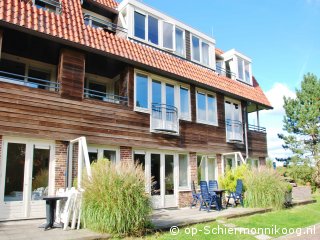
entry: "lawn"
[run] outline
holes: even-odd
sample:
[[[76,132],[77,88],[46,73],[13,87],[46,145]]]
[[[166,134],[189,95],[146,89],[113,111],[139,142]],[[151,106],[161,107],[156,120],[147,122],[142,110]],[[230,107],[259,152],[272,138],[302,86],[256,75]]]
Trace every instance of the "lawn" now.
[[[278,228],[302,228],[310,226],[320,222],[320,196],[316,197],[317,202],[313,204],[310,204],[272,212],[234,219],[229,220],[226,222],[234,224],[238,227],[251,228],[259,229],[258,228],[271,228],[275,226]],[[185,240],[197,238],[198,239],[212,239],[225,240],[223,239],[246,240],[255,239],[253,235],[238,234],[216,234],[212,233],[212,229],[216,229],[213,231],[218,231],[217,228],[229,230],[224,226],[215,222],[209,222],[211,223],[198,224],[179,229],[179,233],[176,235],[172,235],[169,231],[147,235],[142,239],[164,239],[162,240],[181,239]],[[274,237],[284,235],[280,232],[275,234],[271,233],[267,235],[274,236]]]
[[[236,240],[252,240],[257,239],[252,236],[249,235],[232,234],[232,236],[226,232],[226,234],[221,234],[223,230],[224,231],[229,231],[227,230],[231,228],[227,228],[222,225],[220,225],[216,222],[209,222],[211,223],[198,224],[183,228],[180,229],[179,234],[175,235],[176,236],[173,235],[169,232],[162,233],[158,233],[151,235],[145,237],[144,239],[152,240],[155,239],[167,240],[178,239],[188,240],[195,239],[204,239],[204,240],[208,239],[227,240],[231,239]],[[217,231],[220,231],[220,234],[217,233]]]
[[[302,206],[298,206],[288,209],[271,212],[263,214],[255,215],[236,219],[228,220],[232,223],[242,227],[253,228],[266,228],[270,227],[275,226],[279,228],[301,228],[310,226],[320,222],[320,196],[316,196],[317,203]],[[284,235],[280,233],[276,234],[269,234],[267,235],[275,236],[279,236]]]

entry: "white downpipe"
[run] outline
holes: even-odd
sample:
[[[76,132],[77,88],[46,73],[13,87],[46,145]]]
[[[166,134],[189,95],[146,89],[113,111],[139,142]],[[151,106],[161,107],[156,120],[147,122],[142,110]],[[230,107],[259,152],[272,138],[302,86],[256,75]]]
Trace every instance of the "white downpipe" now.
[[[247,162],[247,161],[249,157],[248,141],[247,127],[247,123],[246,122],[244,126],[245,128],[245,140],[246,154],[245,162]]]

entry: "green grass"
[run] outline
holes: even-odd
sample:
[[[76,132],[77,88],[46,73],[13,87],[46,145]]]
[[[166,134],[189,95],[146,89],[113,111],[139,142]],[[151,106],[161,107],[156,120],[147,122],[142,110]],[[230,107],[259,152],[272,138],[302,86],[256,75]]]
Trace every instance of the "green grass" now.
[[[241,227],[252,228],[266,228],[270,227],[275,226],[279,228],[302,228],[310,226],[320,222],[320,196],[316,196],[317,203],[302,206],[298,206],[288,209],[271,212],[263,214],[255,215],[252,216],[229,220],[229,222]],[[284,235],[280,233],[278,234],[269,234],[272,236],[279,236]]]
[[[167,240],[178,239],[188,240],[199,239],[204,240],[208,239],[227,240],[231,239],[236,240],[252,240],[256,239],[252,236],[248,235],[240,235],[239,233],[230,235],[231,234],[215,234],[210,231],[215,228],[217,232],[218,230],[218,226],[222,229],[229,229],[221,225],[220,225],[216,222],[212,222],[208,223],[198,224],[183,228],[180,228],[179,234],[174,236],[169,233],[171,232],[164,232],[162,233],[158,232],[154,234],[150,235],[148,235],[142,239],[152,240],[155,239]],[[193,237],[192,235],[192,231],[194,232]],[[219,231],[223,231],[225,230],[221,230]]]

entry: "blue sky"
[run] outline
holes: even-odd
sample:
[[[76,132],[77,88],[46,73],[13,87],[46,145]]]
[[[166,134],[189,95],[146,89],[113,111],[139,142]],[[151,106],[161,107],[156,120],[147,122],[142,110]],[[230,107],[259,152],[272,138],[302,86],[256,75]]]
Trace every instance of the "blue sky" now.
[[[253,72],[275,109],[261,114],[261,125],[266,126],[268,131],[268,141],[269,153],[271,157],[282,157],[290,154],[283,151],[281,147],[281,142],[277,137],[277,133],[282,131],[282,121],[284,112],[282,106],[282,99],[283,95],[294,97],[294,90],[299,86],[304,74],[310,72],[320,76],[320,0],[267,0],[263,1],[251,0],[203,0],[199,1],[189,0],[143,0],[142,2],[183,22],[215,38],[217,47],[225,51],[234,48],[251,58],[253,62]]]

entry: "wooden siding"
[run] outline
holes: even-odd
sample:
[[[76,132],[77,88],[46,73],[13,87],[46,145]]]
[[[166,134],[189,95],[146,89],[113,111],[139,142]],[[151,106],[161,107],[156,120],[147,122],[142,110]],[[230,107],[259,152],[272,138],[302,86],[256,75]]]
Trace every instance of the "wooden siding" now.
[[[219,111],[219,127],[185,121],[180,121],[180,136],[176,136],[152,133],[150,133],[150,114],[134,112],[131,107],[87,99],[79,101],[62,98],[57,93],[1,82],[0,85],[0,135],[11,135],[67,141],[80,136],[86,136],[89,143],[128,146],[139,148],[149,148],[208,153],[221,153],[239,151],[245,152],[245,148],[244,144],[234,144],[226,143],[224,120],[221,119],[224,113]],[[254,154],[261,157],[266,155],[266,140],[265,136],[258,133],[250,133],[249,136],[251,147],[258,151]],[[218,109],[223,109],[223,96],[218,94]]]
[[[71,50],[63,49],[60,55],[60,59],[58,69],[58,81],[60,84],[60,88],[61,96],[64,98],[78,100],[83,100],[83,93],[85,73],[85,55]]]

